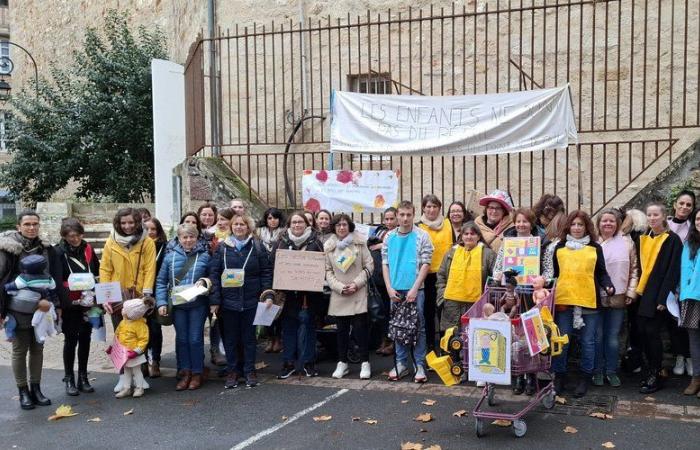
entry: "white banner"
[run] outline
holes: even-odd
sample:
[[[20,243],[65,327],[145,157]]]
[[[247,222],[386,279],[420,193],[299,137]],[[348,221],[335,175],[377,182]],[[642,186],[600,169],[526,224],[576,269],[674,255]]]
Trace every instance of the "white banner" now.
[[[568,85],[561,87],[508,93],[461,96],[423,96],[363,94],[334,91],[331,101],[331,152],[340,152],[385,155],[405,154],[410,155],[484,155],[564,148],[578,140]]]
[[[378,171],[374,170],[355,171],[345,170],[305,170],[302,179],[302,196],[305,209],[314,212],[324,209],[334,212],[361,213],[378,213],[389,207],[398,205],[399,178],[397,173],[387,170]]]

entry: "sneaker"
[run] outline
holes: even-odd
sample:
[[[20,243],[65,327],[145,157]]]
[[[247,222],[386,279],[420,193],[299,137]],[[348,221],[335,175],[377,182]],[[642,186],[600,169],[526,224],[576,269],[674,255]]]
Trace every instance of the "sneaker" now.
[[[692,377],[694,374],[692,364],[692,359],[690,358],[685,358],[685,367],[687,375]]]
[[[306,377],[316,377],[320,376],[318,371],[313,363],[305,363],[303,367],[303,372]]]
[[[367,360],[366,362],[362,362],[361,367],[360,375],[360,379],[362,379],[366,380],[371,378],[371,368],[370,364]]]
[[[115,395],[116,398],[127,398],[125,397],[131,396],[132,392],[131,388],[125,388],[123,389],[117,393]]]
[[[683,375],[685,371],[685,359],[682,355],[678,355],[677,357],[676,355],[676,360],[675,364],[673,368],[673,373],[676,375]]]
[[[585,396],[587,392],[589,385],[590,381],[590,377],[587,375],[583,375],[579,380],[576,386],[574,393],[574,398],[581,398]]]
[[[238,381],[238,374],[234,371],[228,374],[224,385],[225,389],[233,389],[237,387],[239,382]]]
[[[592,380],[592,384],[595,386],[601,387],[604,386],[604,382],[605,378],[604,378],[603,374],[594,374]]]
[[[136,398],[141,397],[144,395],[144,389],[142,388],[135,388],[133,393],[132,396],[132,397]]]
[[[424,367],[422,365],[418,365],[418,366],[415,373],[414,380],[415,383],[423,383],[427,382],[427,378]]]
[[[651,374],[645,380],[642,386],[639,391],[642,394],[650,394],[658,391],[661,387],[661,383],[660,379],[657,375]]]
[[[606,378],[611,387],[615,387],[616,388],[621,386],[621,381],[617,374],[610,374],[606,376]]]
[[[278,372],[277,379],[286,379],[288,378],[296,372],[294,365],[285,363],[280,371]]]
[[[402,363],[398,362],[395,366],[389,373],[388,379],[392,381],[397,381],[404,377],[404,376],[408,375],[408,368]]]
[[[259,384],[258,379],[256,372],[250,372],[246,377],[246,386],[247,388],[251,388],[255,387]]]
[[[339,379],[343,378],[343,377],[349,373],[348,364],[344,362],[341,361],[337,363],[337,366],[335,370],[332,374],[332,378]]]

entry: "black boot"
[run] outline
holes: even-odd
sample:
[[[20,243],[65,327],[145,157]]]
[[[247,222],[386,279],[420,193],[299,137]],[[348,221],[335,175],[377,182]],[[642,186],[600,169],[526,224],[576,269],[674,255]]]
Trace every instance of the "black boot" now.
[[[582,374],[579,379],[574,392],[574,398],[580,398],[585,396],[587,392],[590,382],[591,376],[587,374]]]
[[[40,384],[38,383],[30,383],[30,395],[34,404],[41,406],[47,406],[51,405],[51,400],[45,397],[41,391]]]
[[[75,378],[73,374],[69,375],[66,375],[63,380],[65,384],[65,390],[67,395],[71,396],[75,396],[79,395],[79,392],[75,384]]]
[[[89,381],[88,376],[86,372],[79,373],[77,388],[82,392],[89,393],[93,393],[94,389],[91,385]]]
[[[534,395],[537,390],[537,379],[535,374],[528,374],[526,375],[526,379],[525,394],[529,396],[530,396]]]
[[[560,374],[555,374],[554,383],[554,390],[557,395],[558,395],[562,394],[565,390],[566,383],[567,381],[567,377],[566,373],[558,373]]]
[[[19,387],[19,399],[21,408],[25,410],[30,410],[35,408],[34,402],[32,400],[29,390],[27,386],[22,386],[24,387]]]
[[[525,387],[525,375],[518,375],[516,379],[515,384],[513,388],[513,394],[517,395],[521,395],[524,391]]]

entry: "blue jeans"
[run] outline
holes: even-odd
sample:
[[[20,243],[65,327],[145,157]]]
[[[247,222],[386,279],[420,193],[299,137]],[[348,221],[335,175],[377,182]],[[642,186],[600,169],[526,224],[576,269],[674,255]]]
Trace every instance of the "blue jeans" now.
[[[282,337],[284,349],[283,358],[285,364],[297,363],[295,365],[297,370],[301,370],[304,364],[315,362],[316,338],[316,334],[315,325],[312,314],[308,309],[300,309],[296,317],[292,317],[288,315],[282,316]]]
[[[418,315],[418,330],[417,341],[413,353],[416,365],[425,368],[426,340],[424,309],[425,299],[424,290],[420,289],[417,294],[416,303]],[[410,347],[401,344],[397,342],[395,343],[396,361],[407,367],[410,351]],[[405,296],[408,291],[398,291],[401,295]]]
[[[586,375],[593,375],[596,351],[595,338],[600,318],[599,309],[595,313],[582,315],[585,325],[583,328],[579,330],[579,345],[581,349],[581,354],[579,371]],[[556,311],[555,322],[559,328],[561,334],[568,334],[571,340],[574,332],[573,325],[573,307],[568,307],[565,311]],[[552,359],[552,371],[557,374],[563,374],[567,372],[567,368],[569,344],[567,344],[560,355]]]
[[[253,324],[256,312],[256,307],[248,310],[240,311],[221,310],[219,318],[222,322],[224,332],[223,339],[227,363],[227,371],[232,372],[240,370],[241,365],[245,376],[255,371],[256,345],[255,327]],[[238,351],[239,345],[243,350],[243,360],[241,364]]]
[[[177,366],[178,370],[189,370],[194,374],[201,374],[203,370],[204,360],[204,341],[203,334],[205,321],[208,313],[208,304],[203,304],[193,307],[184,309],[175,307],[172,312],[173,316],[173,324],[175,328],[176,336],[176,352]]]
[[[618,366],[619,354],[620,331],[625,317],[625,309],[606,308],[602,308],[599,313],[600,317],[598,324],[595,342],[596,344],[595,373],[599,374],[608,375],[616,374]]]

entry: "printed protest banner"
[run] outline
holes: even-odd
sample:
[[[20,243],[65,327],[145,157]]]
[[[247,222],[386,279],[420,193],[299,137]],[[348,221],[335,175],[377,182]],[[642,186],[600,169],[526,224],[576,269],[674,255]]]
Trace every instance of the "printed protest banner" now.
[[[481,381],[504,385],[511,385],[511,324],[509,320],[504,321],[477,319],[471,319],[468,326],[468,345],[469,363],[468,376],[470,381]]]
[[[379,213],[391,206],[397,206],[399,201],[398,195],[399,189],[399,173],[388,170],[365,170],[361,171],[339,170],[305,170],[302,179],[302,197],[305,209],[314,212],[324,209],[334,212],[359,213]]]
[[[540,274],[540,238],[538,237],[528,237],[522,238],[518,237],[504,238],[503,243],[503,271],[510,269],[518,271],[519,275],[517,278],[519,284],[532,284],[532,280]]]
[[[325,254],[320,252],[314,252],[287,250],[280,249],[276,251],[274,268],[273,289],[300,291],[305,291],[322,292],[325,278]]]

